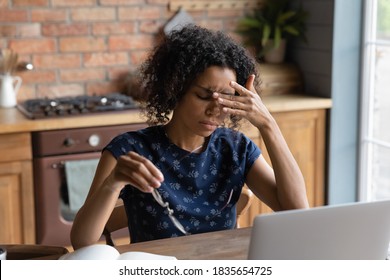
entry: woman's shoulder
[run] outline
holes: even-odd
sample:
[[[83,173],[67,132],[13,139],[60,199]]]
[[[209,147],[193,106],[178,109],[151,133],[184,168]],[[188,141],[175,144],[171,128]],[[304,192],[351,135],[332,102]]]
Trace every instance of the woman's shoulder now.
[[[155,136],[160,134],[159,130],[159,126],[149,126],[151,127],[147,127],[137,130],[128,131],[116,136],[117,137],[113,138],[120,141],[121,139],[138,138],[144,138],[155,137]]]
[[[129,131],[116,136],[112,139],[106,147],[106,149],[111,150],[123,150],[127,151],[133,149],[136,145],[141,147],[145,146],[149,146],[149,144],[159,140],[161,136],[160,129],[158,126],[151,126],[139,130]]]

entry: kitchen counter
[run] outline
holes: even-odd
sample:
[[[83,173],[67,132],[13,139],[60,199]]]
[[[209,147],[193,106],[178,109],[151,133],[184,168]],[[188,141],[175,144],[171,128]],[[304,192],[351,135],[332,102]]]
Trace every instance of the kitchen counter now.
[[[6,109],[0,109],[0,134],[10,133],[25,132],[50,130],[87,127],[100,126],[116,125],[132,123],[144,123],[145,119],[140,114],[139,110],[128,110],[120,112],[112,112],[84,115],[37,119],[35,120],[29,119],[25,116],[16,108],[8,108]]]
[[[26,118],[17,108],[2,108],[0,111],[0,134],[49,130],[73,128],[86,127],[116,125],[134,123],[144,123],[146,118],[141,115],[139,110],[130,110],[119,112],[113,112],[91,115],[80,115],[76,116],[52,118],[33,120]],[[331,99],[306,96],[302,95],[283,95],[267,96],[263,99],[270,112],[277,112],[294,111],[316,109],[326,109],[331,107]]]

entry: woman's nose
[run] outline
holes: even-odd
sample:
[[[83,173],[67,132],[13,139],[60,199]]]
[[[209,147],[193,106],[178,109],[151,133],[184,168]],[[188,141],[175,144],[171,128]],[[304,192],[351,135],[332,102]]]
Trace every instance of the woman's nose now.
[[[206,114],[209,115],[219,116],[221,114],[222,110],[222,106],[223,105],[219,104],[216,100],[209,103],[206,109]]]

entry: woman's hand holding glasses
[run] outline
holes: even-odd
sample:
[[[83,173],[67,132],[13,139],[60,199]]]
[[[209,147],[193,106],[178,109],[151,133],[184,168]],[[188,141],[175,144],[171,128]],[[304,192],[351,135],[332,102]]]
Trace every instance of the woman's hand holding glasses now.
[[[130,184],[137,188],[143,192],[151,193],[158,204],[167,210],[168,216],[176,228],[185,235],[189,235],[189,234],[173,214],[175,212],[170,207],[168,202],[164,202],[157,188],[160,187],[164,179],[163,175],[159,169],[150,161],[144,157],[134,152],[130,152],[126,155],[119,157],[113,172],[116,179],[123,182],[123,185]]]
[[[123,185],[130,184],[139,189],[140,191],[150,193],[155,189],[159,187],[163,181],[164,177],[160,170],[148,159],[134,152],[130,152],[125,155],[118,158],[117,163],[113,171],[113,174],[117,181],[121,181]]]

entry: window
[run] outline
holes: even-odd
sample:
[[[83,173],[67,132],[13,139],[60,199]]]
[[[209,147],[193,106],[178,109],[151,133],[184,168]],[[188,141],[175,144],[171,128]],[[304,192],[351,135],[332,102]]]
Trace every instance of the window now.
[[[362,83],[361,116],[360,167],[359,190],[359,200],[371,200],[390,199],[390,0],[365,0],[365,24],[363,48]]]

